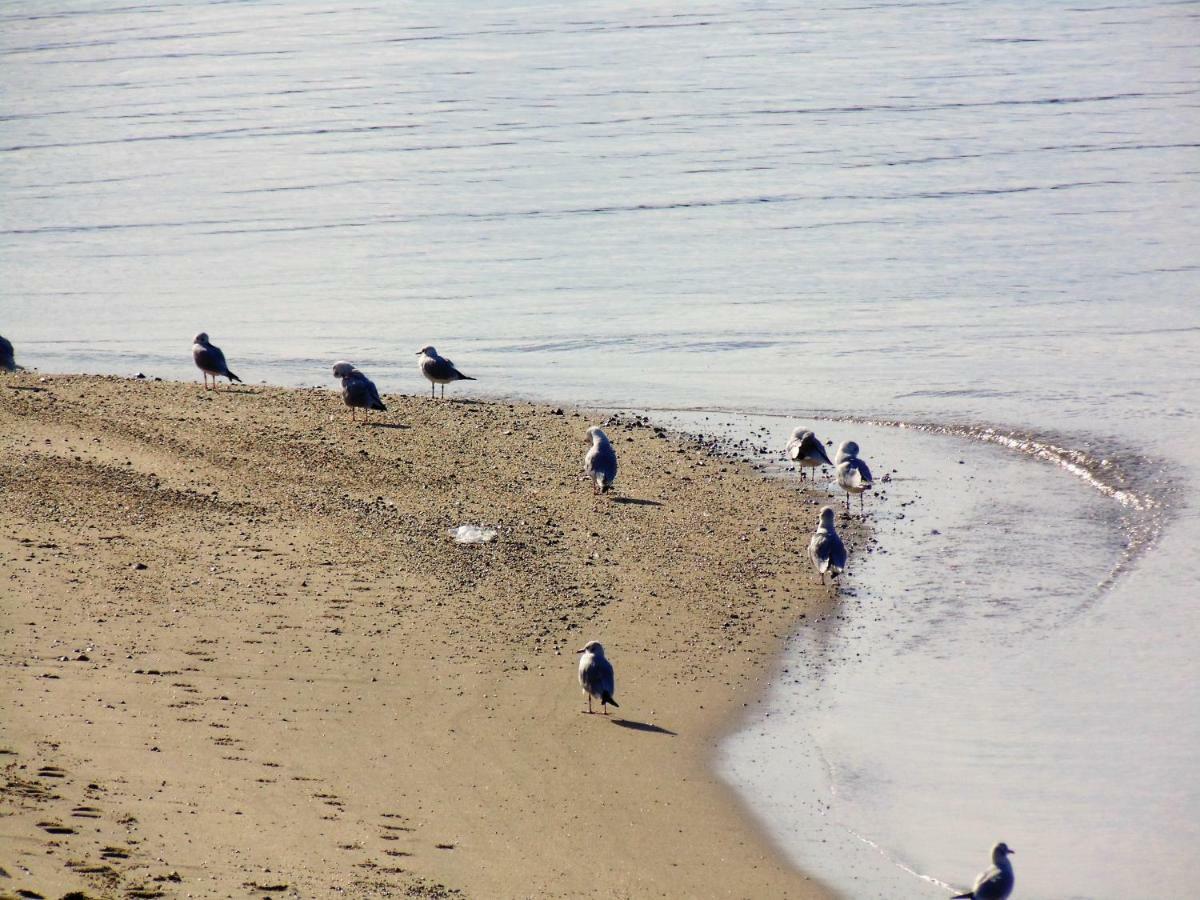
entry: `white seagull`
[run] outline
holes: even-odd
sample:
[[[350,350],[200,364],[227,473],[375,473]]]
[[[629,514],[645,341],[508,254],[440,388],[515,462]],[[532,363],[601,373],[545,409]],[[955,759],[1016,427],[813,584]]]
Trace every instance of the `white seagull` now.
[[[369,418],[369,410],[386,411],[375,384],[352,364],[345,361],[339,361],[333,365],[333,375],[341,379],[342,385],[342,396],[345,404],[351,408],[352,421],[356,419],[356,408],[364,409],[364,421]]]
[[[797,426],[793,431],[786,448],[787,457],[799,465],[803,479],[806,469],[814,469],[819,466],[833,466],[822,444],[812,431]]]
[[[1014,852],[1003,841],[995,845],[992,850],[992,865],[978,876],[971,891],[957,895],[951,900],[963,900],[968,897],[974,900],[1008,900],[1014,888],[1015,878],[1008,856]]]
[[[435,385],[442,385],[441,395],[444,399],[445,384],[461,380],[478,380],[460,373],[451,360],[441,357],[433,346],[425,346],[416,354],[420,357],[419,368],[423,376],[431,382],[431,400],[434,396]]]
[[[591,446],[585,455],[584,466],[588,476],[592,482],[594,494],[610,491],[617,474],[618,466],[615,451],[605,433],[598,426],[588,427],[586,440],[591,441]]]
[[[607,706],[620,707],[613,697],[615,690],[615,681],[613,668],[610,662],[606,659],[603,646],[598,641],[589,641],[584,647],[576,651],[581,657],[578,672],[579,681],[584,694],[588,699],[588,714],[592,714],[592,697],[601,701],[604,714],[607,715]]]
[[[860,496],[860,508],[863,504],[863,493],[872,488],[873,480],[870,470],[866,463],[858,458],[858,445],[852,441],[846,441],[839,446],[836,457],[837,464],[836,473],[837,483],[846,493],[846,505],[849,510],[851,492]]]
[[[836,578],[844,571],[847,561],[847,551],[835,528],[834,520],[835,514],[832,507],[826,506],[821,509],[818,525],[810,540],[808,551],[810,559],[821,577],[822,584],[825,584],[825,574],[829,572],[832,578]]]
[[[205,388],[209,389],[208,378],[212,376],[212,389],[216,389],[218,377],[222,376],[228,378],[231,383],[236,381],[241,383],[241,379],[229,370],[223,352],[217,347],[210,343],[207,333],[202,332],[195,336],[192,349],[194,362],[201,369],[204,379]]]

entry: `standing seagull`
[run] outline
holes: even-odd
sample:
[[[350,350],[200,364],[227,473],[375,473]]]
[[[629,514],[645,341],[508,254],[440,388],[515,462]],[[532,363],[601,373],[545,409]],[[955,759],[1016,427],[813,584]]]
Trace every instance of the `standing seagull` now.
[[[835,514],[832,507],[826,506],[821,509],[819,522],[816,530],[811,537],[808,550],[810,559],[821,577],[822,584],[825,584],[825,575],[828,571],[835,580],[844,570],[847,562],[847,551],[835,528],[834,520]]]
[[[229,370],[223,352],[217,347],[210,343],[207,333],[201,333],[195,336],[192,351],[195,364],[201,369],[204,379],[205,388],[209,390],[208,377],[212,376],[212,389],[216,389],[218,376],[227,377],[231,383],[236,381],[241,383],[241,379]]]
[[[352,421],[356,420],[356,408],[364,408],[364,421],[369,418],[369,410],[387,411],[374,383],[349,362],[339,361],[333,367],[333,374],[342,380],[342,396],[345,404],[351,408]]]
[[[967,897],[976,900],[1008,900],[1014,888],[1015,879],[1011,863],[1007,857],[1014,852],[1003,841],[993,846],[992,853],[993,865],[978,876],[971,891],[957,895],[951,900],[962,900]]]
[[[836,476],[838,485],[846,492],[846,507],[850,508],[850,494],[854,493],[860,496],[860,508],[864,505],[863,493],[872,488],[873,480],[870,470],[866,463],[858,458],[858,445],[852,441],[842,442],[838,449]]]
[[[613,697],[615,690],[615,683],[613,667],[606,658],[601,644],[596,641],[591,641],[575,652],[582,654],[578,672],[579,681],[582,689],[588,700],[588,714],[592,714],[592,697],[600,700],[604,714],[607,715],[607,705],[620,707]]]
[[[431,382],[431,400],[434,396],[435,385],[442,385],[441,395],[444,399],[445,384],[461,380],[476,380],[475,378],[462,374],[455,366],[451,360],[441,357],[433,346],[426,346],[416,353],[420,357],[419,368],[423,376]]]
[[[593,481],[593,495],[610,491],[617,474],[618,466],[616,454],[607,436],[599,427],[594,426],[587,429],[587,438],[592,445],[586,454],[584,464],[588,477]]]
[[[23,369],[15,363],[14,350],[13,346],[9,340],[0,335],[0,370],[13,372]]]
[[[803,479],[805,469],[814,469],[819,466],[833,466],[822,444],[812,431],[797,426],[793,431],[786,448],[787,457],[801,466],[801,474]]]

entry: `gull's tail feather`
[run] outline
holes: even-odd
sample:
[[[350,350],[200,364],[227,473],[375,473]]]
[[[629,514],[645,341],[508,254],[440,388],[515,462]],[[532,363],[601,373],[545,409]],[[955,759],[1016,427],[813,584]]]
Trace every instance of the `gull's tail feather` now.
[[[372,409],[378,411],[387,411],[387,407],[380,401],[374,401],[370,407]]]
[[[226,369],[224,375],[232,382],[244,383],[237,375]]]
[[[974,892],[968,892],[962,894],[956,895],[950,899],[952,900],[970,900],[975,896]]]
[[[472,376],[468,376],[462,375],[460,372],[460,380],[476,380],[478,379]]]
[[[604,692],[601,699],[604,704],[610,705],[616,708],[619,708],[619,704],[615,700],[609,692]]]

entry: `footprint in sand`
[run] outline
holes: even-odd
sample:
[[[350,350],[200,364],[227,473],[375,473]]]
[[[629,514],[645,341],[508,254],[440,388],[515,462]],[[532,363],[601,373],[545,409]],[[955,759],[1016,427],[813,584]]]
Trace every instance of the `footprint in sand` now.
[[[397,832],[412,832],[416,829],[406,825],[384,823],[380,827],[384,830],[380,837],[384,840],[394,841],[399,840],[400,836]]]
[[[49,833],[55,835],[68,835],[77,833],[75,829],[57,822],[38,822],[36,826]]]
[[[68,862],[66,867],[81,875],[95,875],[105,877],[116,876],[116,870],[111,866],[100,863],[92,863],[84,861]]]
[[[4,792],[27,798],[36,801],[55,799],[57,795],[52,795],[46,787],[38,782],[14,776],[10,776],[4,787]]]

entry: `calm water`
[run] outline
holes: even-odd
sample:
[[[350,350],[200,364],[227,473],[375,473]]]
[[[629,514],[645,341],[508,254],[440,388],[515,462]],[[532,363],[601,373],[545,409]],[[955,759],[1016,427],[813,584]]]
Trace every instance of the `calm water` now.
[[[856,561],[846,592],[822,623],[801,626],[759,717],[723,750],[723,765],[793,858],[854,896],[945,896],[936,882],[967,883],[997,838],[1017,848],[1018,896],[1117,898],[1192,892],[1183,870],[1200,840],[1197,585],[1200,581],[1200,365],[1198,3],[633,4],[425,4],[9,2],[0,7],[0,327],[29,367],[192,378],[190,336],[206,329],[246,381],[329,385],[328,364],[349,357],[389,391],[421,392],[412,353],[430,342],[482,380],[471,389],[583,404],[660,409],[662,418],[780,448],[794,420],[836,439],[855,435],[878,470],[897,469],[887,498],[870,504],[880,546]],[[986,441],[989,427],[1018,432],[1020,448]],[[924,431],[860,424],[846,419],[930,424]]]

